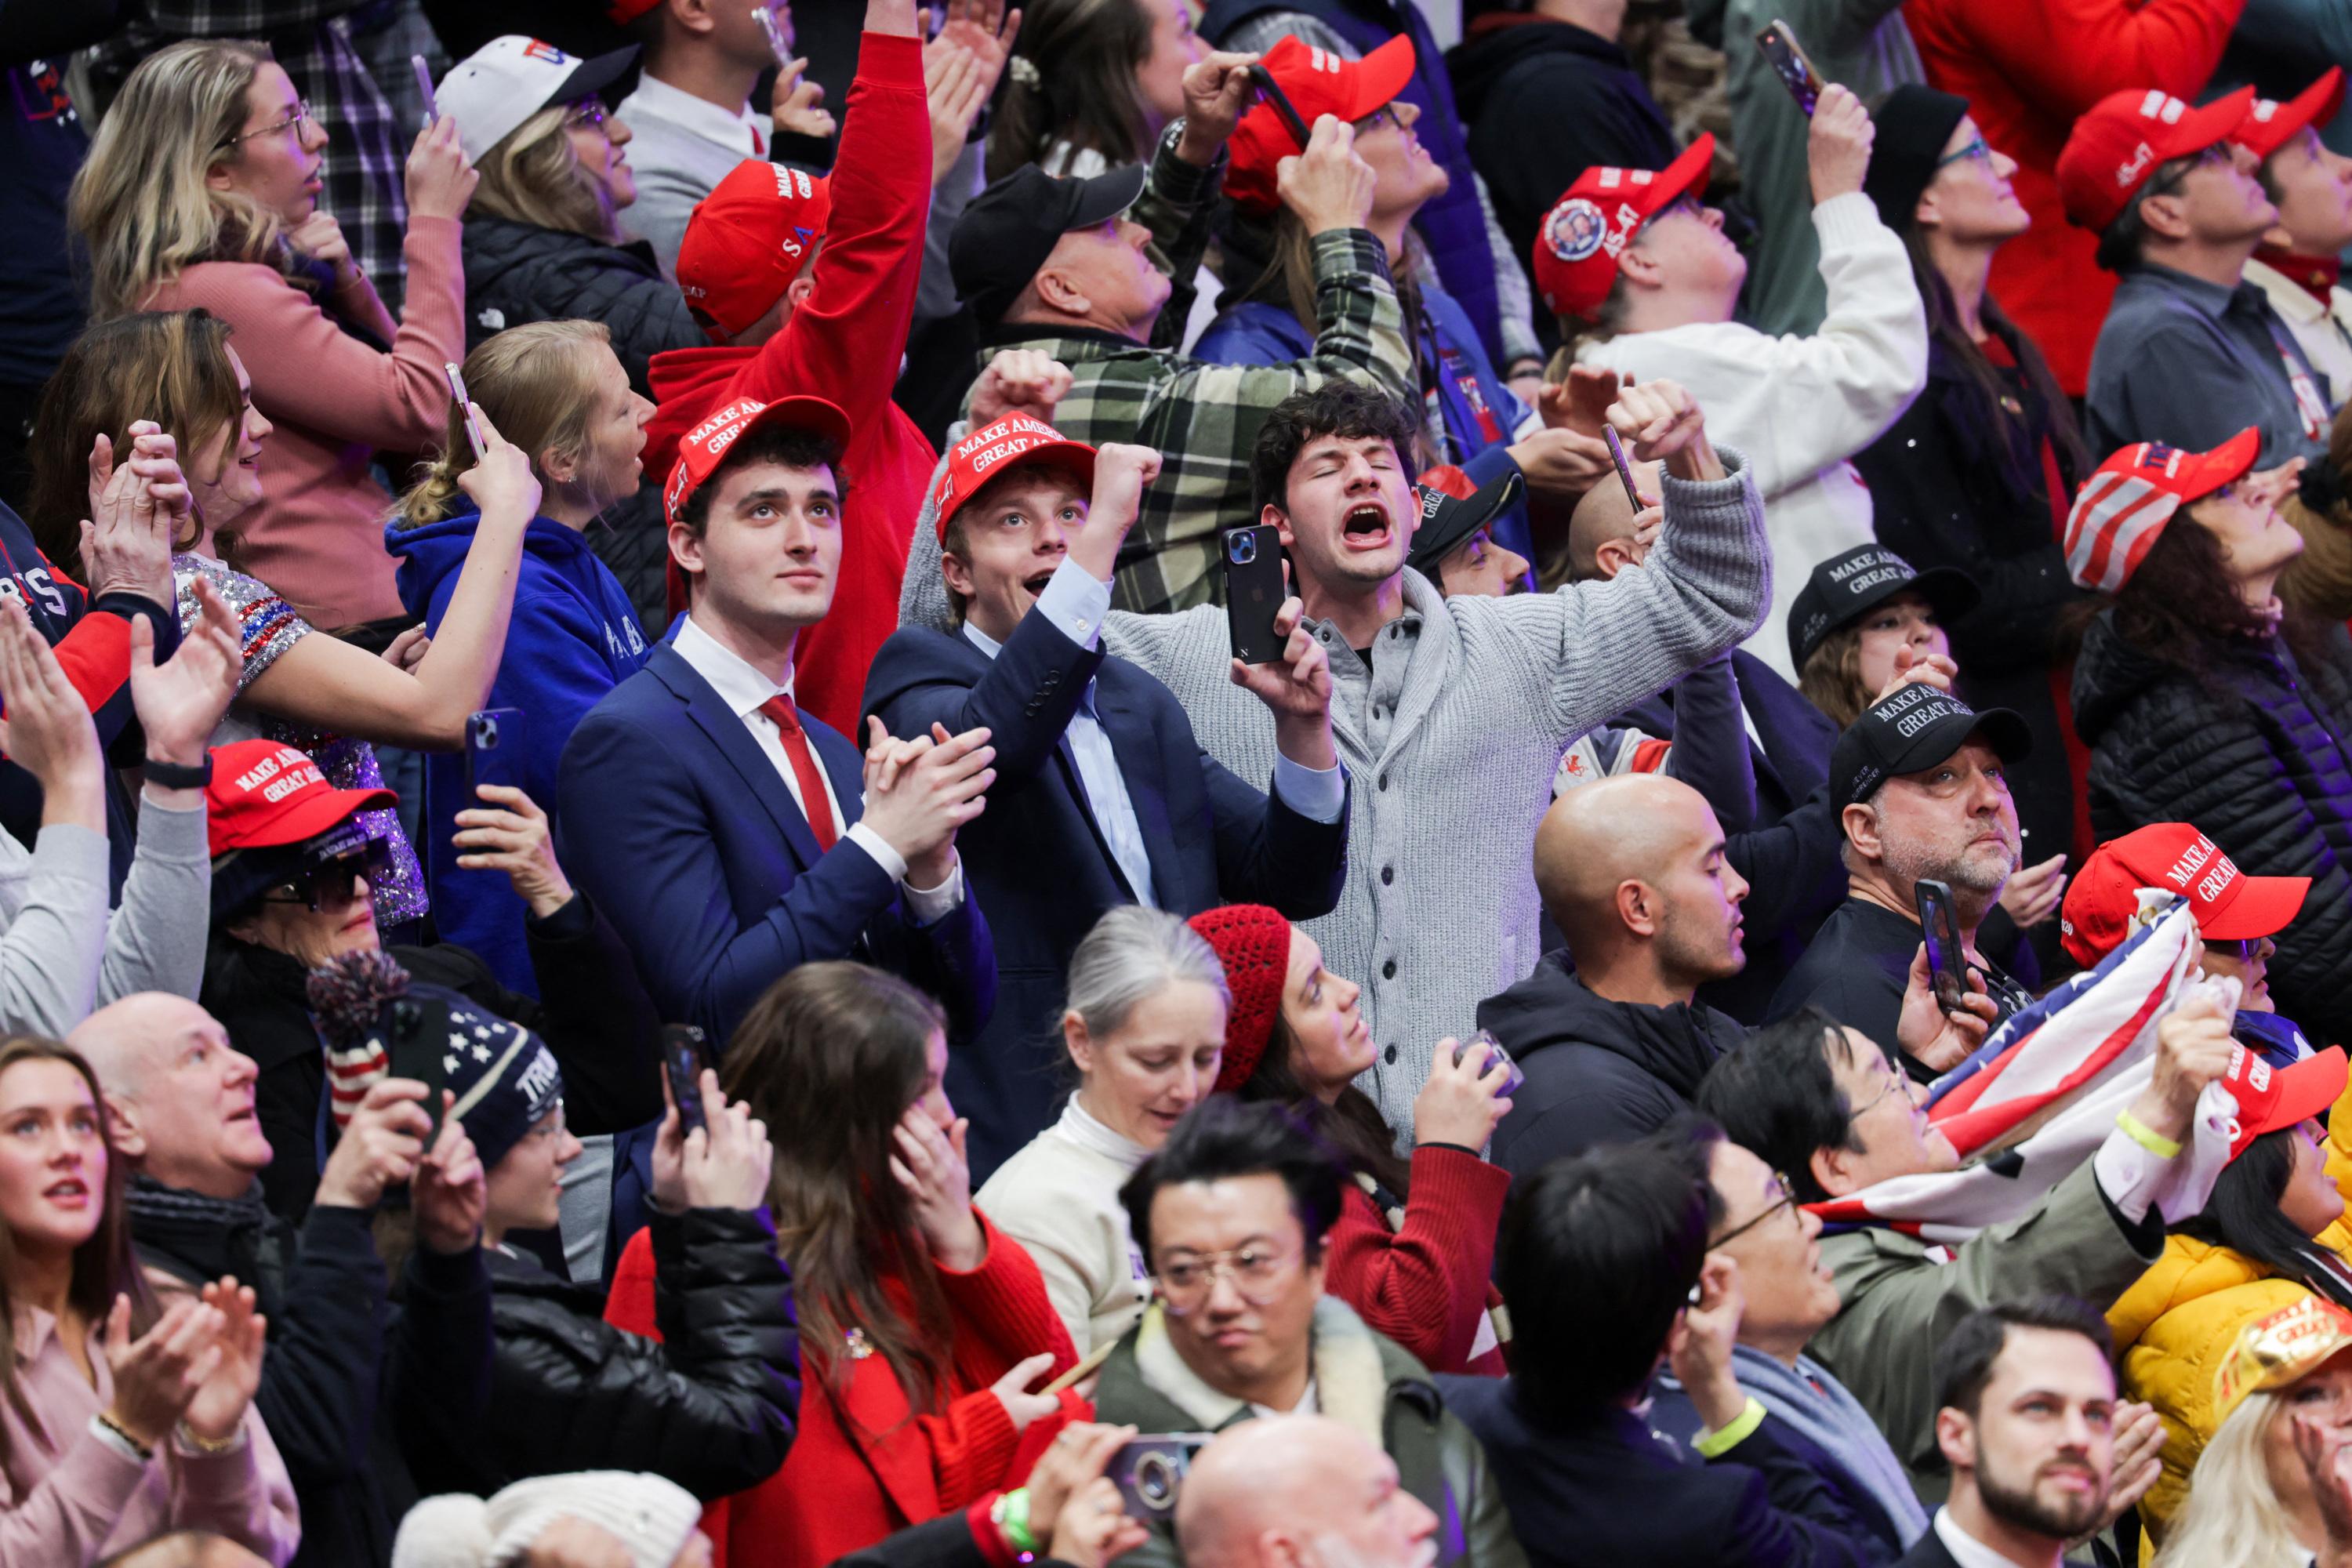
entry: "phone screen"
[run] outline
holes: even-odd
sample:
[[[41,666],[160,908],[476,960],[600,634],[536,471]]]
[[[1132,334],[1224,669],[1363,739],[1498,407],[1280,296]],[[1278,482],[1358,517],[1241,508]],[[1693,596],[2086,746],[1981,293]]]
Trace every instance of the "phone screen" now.
[[[1789,24],[1777,20],[1757,35],[1758,44],[1772,68],[1806,116],[1811,117],[1825,83],[1804,53]]]
[[[1965,959],[1960,942],[1951,891],[1946,883],[1929,879],[1920,879],[1916,885],[1915,896],[1921,924],[1934,992],[1939,1007],[1948,1014],[1959,1012],[1965,990]]]

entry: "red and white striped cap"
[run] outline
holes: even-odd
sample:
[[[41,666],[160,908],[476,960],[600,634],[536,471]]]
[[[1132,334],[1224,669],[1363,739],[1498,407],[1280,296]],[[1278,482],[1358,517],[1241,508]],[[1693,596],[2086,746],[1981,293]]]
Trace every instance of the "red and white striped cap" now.
[[[2064,541],[2070,575],[2082,587],[2111,594],[2119,592],[2179,508],[2230,485],[2251,470],[2260,449],[2259,431],[2251,426],[2208,452],[2193,453],[2152,441],[2118,450],[2083,486],[2067,518]]]

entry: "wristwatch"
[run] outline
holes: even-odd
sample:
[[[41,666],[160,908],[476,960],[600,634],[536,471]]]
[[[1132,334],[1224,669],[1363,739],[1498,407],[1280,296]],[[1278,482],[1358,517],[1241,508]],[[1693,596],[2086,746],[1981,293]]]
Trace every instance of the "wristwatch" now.
[[[201,789],[208,786],[213,777],[213,758],[208,751],[201,765],[192,766],[174,763],[150,757],[143,763],[143,780],[169,789]]]

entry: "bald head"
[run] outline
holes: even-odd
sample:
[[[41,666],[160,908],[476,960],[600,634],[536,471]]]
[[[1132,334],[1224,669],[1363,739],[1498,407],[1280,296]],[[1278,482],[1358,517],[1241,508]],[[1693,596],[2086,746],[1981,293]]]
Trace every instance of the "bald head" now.
[[[1687,784],[1656,773],[1630,773],[1571,788],[1554,802],[1537,830],[1534,852],[1534,876],[1545,908],[1566,939],[1580,975],[1596,989],[1612,980],[1630,987],[1624,999],[1646,999],[1662,977],[1674,992],[1740,968],[1738,904],[1748,886],[1724,860],[1725,837],[1704,797]]]
[[[67,1040],[89,1061],[109,1096],[137,1096],[152,1068],[165,1058],[175,1043],[194,1032],[219,1029],[210,1014],[192,1000],[166,993],[150,992],[130,995],[95,1011],[69,1034]]]
[[[251,1189],[256,1175],[272,1162],[272,1149],[257,1120],[256,1063],[233,1049],[225,1028],[194,1001],[163,993],[142,993],[93,1012],[68,1038],[96,1071],[110,1111],[110,1134],[116,1149],[158,1182],[216,1198],[236,1198]]]
[[[1591,487],[1579,500],[1570,521],[1569,547],[1571,578],[1579,582],[1613,577],[1619,569],[1641,563],[1644,552],[1634,542],[1636,513],[1621,482],[1610,476]],[[1631,462],[1636,484],[1647,497],[1662,495],[1663,462]],[[1615,546],[1604,552],[1603,545]]]
[[[1296,1415],[1244,1421],[1220,1435],[1193,1458],[1179,1496],[1175,1528],[1188,1568],[1428,1568],[1434,1556],[1435,1515],[1398,1488],[1395,1465],[1376,1443],[1352,1427],[1324,1415]]]

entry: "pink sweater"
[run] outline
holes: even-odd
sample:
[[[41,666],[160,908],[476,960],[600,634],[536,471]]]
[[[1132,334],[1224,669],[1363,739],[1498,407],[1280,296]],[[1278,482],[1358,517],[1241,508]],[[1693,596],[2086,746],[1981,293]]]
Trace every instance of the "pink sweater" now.
[[[343,331],[311,297],[261,263],[205,262],[193,266],[150,295],[143,308],[170,310],[205,307],[231,323],[234,345],[252,380],[254,403],[276,426],[260,457],[263,500],[233,525],[241,541],[238,566],[273,588],[315,626],[331,630],[404,613],[382,533],[393,500],[369,475],[370,461],[380,448],[398,483],[410,458],[443,444],[449,402],[442,365],[465,358],[464,294],[459,222],[413,216],[404,242],[409,281],[403,319],[396,327],[364,279],[336,300],[346,320],[393,345],[387,355]]]
[[[160,1448],[155,1459],[143,1467],[89,1431],[90,1418],[112,1401],[112,1375],[94,1339],[90,1348],[97,1386],[85,1380],[55,1331],[55,1319],[44,1310],[26,1309],[18,1318],[16,1374],[34,1419],[29,1424],[0,1400],[0,1438],[6,1454],[0,1465],[0,1563],[76,1568],[163,1532],[194,1528],[224,1535],[278,1565],[289,1560],[299,1540],[299,1514],[287,1470],[258,1415],[248,1409],[245,1421],[246,1445],[228,1454],[207,1456],[184,1450],[176,1439]]]

